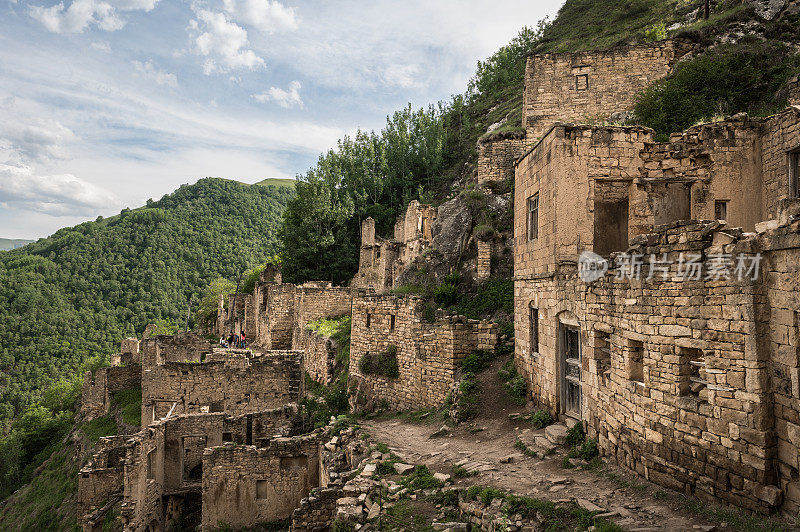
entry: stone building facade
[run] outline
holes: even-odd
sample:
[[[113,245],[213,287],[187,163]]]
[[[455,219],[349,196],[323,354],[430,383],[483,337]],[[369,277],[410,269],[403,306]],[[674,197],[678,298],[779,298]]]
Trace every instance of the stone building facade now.
[[[203,470],[202,481],[202,525],[204,530],[213,530],[222,522],[236,529],[262,523],[288,519],[313,488],[320,486],[320,465],[319,454],[321,434],[319,430],[309,435],[270,439],[263,447],[249,446],[218,446],[205,449],[202,459]]]
[[[300,351],[268,351],[256,354],[251,351],[219,350],[214,354],[208,341],[190,352],[184,347],[177,348],[175,337],[157,336],[143,341],[142,392],[142,424],[146,425],[155,422],[170,413],[175,414],[210,412],[224,412],[233,415],[278,407],[293,402],[299,401],[303,393],[302,359],[304,354]]]
[[[360,290],[354,297],[352,321],[349,374],[356,393],[352,400],[356,408],[368,409],[382,404],[389,408],[401,410],[438,407],[444,403],[453,386],[460,376],[460,363],[470,353],[479,349],[492,350],[496,347],[498,332],[496,324],[486,321],[469,320],[460,316],[439,316],[435,323],[427,323],[423,317],[424,300],[417,297],[400,297]],[[394,345],[399,371],[398,378],[390,378],[380,375],[364,375],[358,367],[362,357],[389,350]]]
[[[158,421],[134,435],[101,438],[90,458],[80,471],[78,493],[78,518],[83,530],[99,530],[109,505],[121,501],[122,526],[126,530],[164,530],[169,521],[183,512],[184,506],[199,503],[202,489],[204,451],[208,448],[225,445],[229,442],[243,448],[268,447],[275,438],[284,441],[302,432],[303,426],[296,405],[288,405],[275,409],[236,416],[219,413],[190,414],[173,416]],[[276,477],[275,483],[280,486],[282,481]],[[297,493],[306,493],[299,488]]]
[[[421,204],[415,200],[410,202],[404,215],[399,216],[395,224],[393,238],[385,239],[375,235],[375,224],[373,218],[368,218],[362,222],[362,231],[359,264],[359,270],[352,280],[351,286],[357,288],[370,288],[380,292],[387,291],[395,287],[398,278],[411,262],[429,248],[432,238],[431,226],[437,215],[436,209],[432,205]]]
[[[691,49],[689,44],[668,40],[653,44],[573,53],[552,53],[529,56],[526,65],[523,104],[523,125],[528,143],[539,140],[555,121],[584,123],[611,119],[615,113],[623,113],[632,109],[637,94],[653,82],[669,74],[677,61]]]
[[[280,277],[272,277],[267,281],[262,274],[262,280],[256,283],[252,294],[231,295],[227,310],[220,304],[217,321],[217,329],[238,334],[244,331],[248,339],[248,344],[263,349],[273,350],[302,349],[302,345],[295,340],[295,336],[302,333],[309,322],[323,318],[334,318],[350,314],[351,298],[350,289],[345,287],[335,287],[325,282],[311,282],[300,285],[282,283],[271,280]]]
[[[696,126],[662,144],[653,141],[652,131],[638,127],[552,126],[517,164],[515,196],[515,298],[516,364],[528,380],[534,402],[556,414],[582,420],[590,436],[597,439],[601,452],[657,483],[708,499],[723,499],[743,507],[765,512],[778,508],[795,513],[800,507],[800,486],[798,478],[800,387],[794,386],[800,366],[800,269],[800,204],[799,195],[800,109],[792,108],[765,120],[738,116],[722,122]],[[587,251],[605,258],[612,271],[591,282],[582,281],[580,256]],[[689,257],[703,269],[700,277],[685,279]],[[748,258],[761,256],[759,276],[750,276]],[[736,267],[749,268],[740,280]]]

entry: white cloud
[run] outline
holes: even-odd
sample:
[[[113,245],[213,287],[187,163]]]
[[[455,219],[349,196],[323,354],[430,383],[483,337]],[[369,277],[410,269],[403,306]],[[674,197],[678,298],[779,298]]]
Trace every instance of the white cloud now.
[[[175,74],[169,73],[154,66],[154,65],[150,59],[144,63],[137,61],[133,61],[133,64],[137,71],[144,77],[151,80],[160,85],[166,85],[175,88],[178,86],[177,78]]]
[[[269,0],[223,0],[223,9],[235,20],[254,27],[262,31],[269,32],[298,29],[298,22],[294,8],[287,7],[277,1]]]
[[[246,30],[235,23],[228,20],[224,13],[205,10],[200,10],[196,13],[198,20],[193,22],[192,26],[199,29],[202,23],[202,32],[195,40],[197,52],[206,57],[204,64],[204,73],[207,75],[224,72],[238,68],[247,68],[252,70],[265,66],[265,61],[252,50],[248,48],[249,44]]]
[[[420,71],[419,65],[415,64],[406,65],[396,64],[391,64],[384,70],[384,79],[387,85],[395,85],[405,89],[418,88],[423,85],[418,78]]]
[[[119,199],[111,192],[70,174],[40,175],[30,166],[22,164],[0,164],[0,200],[12,206],[23,206],[41,213],[57,216],[68,214],[91,213],[98,209],[106,209],[120,205]]]
[[[92,48],[96,49],[96,50],[108,53],[112,52],[111,51],[111,47],[109,43],[100,41],[96,41],[91,43]]]
[[[57,33],[81,33],[90,25],[95,25],[105,31],[113,31],[121,29],[125,25],[125,21],[119,17],[118,11],[131,11],[138,10],[151,11],[159,0],[73,0],[69,7],[62,2],[49,7],[37,6],[30,6],[29,11],[30,16],[42,23],[48,30]]]
[[[272,87],[267,91],[257,94],[253,94],[252,98],[261,103],[266,103],[272,101],[284,108],[289,108],[296,106],[303,109],[304,104],[299,93],[301,86],[300,81],[292,81],[289,86],[289,90],[285,90],[278,87]]]

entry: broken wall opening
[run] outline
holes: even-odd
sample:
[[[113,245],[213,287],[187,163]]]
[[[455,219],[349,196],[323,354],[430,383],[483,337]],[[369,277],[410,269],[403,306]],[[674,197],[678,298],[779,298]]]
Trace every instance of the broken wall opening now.
[[[691,218],[691,183],[681,182],[655,184],[650,192],[654,222],[654,226],[663,225],[682,220],[687,220]]]

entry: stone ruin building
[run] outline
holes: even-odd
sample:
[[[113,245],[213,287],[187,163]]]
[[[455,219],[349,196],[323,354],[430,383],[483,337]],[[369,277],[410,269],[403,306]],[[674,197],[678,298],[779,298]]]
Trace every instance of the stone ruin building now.
[[[800,220],[800,106],[767,118],[733,117],[673,134],[668,142],[655,142],[653,130],[632,126],[576,125],[567,122],[631,109],[636,89],[668,73],[679,53],[679,45],[668,42],[651,47],[632,47],[577,54],[551,54],[527,59],[524,118],[529,144],[517,162],[515,173],[515,359],[536,404],[563,418],[580,420],[603,454],[654,482],[708,500],[721,499],[741,507],[766,512],[777,509],[794,514],[800,509]]]
[[[399,216],[394,227],[394,235],[392,239],[385,239],[375,234],[375,221],[370,217],[362,222],[359,268],[351,283],[352,288],[370,288],[380,292],[386,291],[396,287],[400,275],[416,257],[420,256],[430,246],[432,238],[432,224],[437,215],[437,210],[430,205],[421,204],[415,200],[409,203],[405,215]]]
[[[442,405],[459,380],[461,363],[465,357],[476,350],[495,350],[498,337],[498,326],[490,321],[469,320],[459,316],[438,316],[434,323],[426,323],[423,313],[424,301],[417,297],[401,297],[361,290],[354,296],[353,305],[349,372],[354,394],[351,401],[356,409],[368,409],[380,404],[394,410],[408,410],[437,407]],[[392,378],[377,374],[364,374],[359,367],[362,357],[388,352],[389,348],[394,349],[398,364],[399,376]]]

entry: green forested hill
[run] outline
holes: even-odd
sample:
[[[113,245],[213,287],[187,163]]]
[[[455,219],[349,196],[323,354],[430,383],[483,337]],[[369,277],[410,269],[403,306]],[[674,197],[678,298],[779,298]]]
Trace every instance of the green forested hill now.
[[[242,270],[263,261],[276,252],[275,232],[288,199],[294,194],[293,188],[268,186],[255,187],[220,179],[202,179],[142,208],[122,211],[120,215],[59,230],[53,235],[21,249],[0,253],[0,423],[14,416],[51,383],[74,372],[84,360],[93,355],[109,355],[122,337],[141,333],[147,323],[160,319],[178,320],[182,326],[190,298],[196,307],[200,292],[217,276],[234,277]]]

